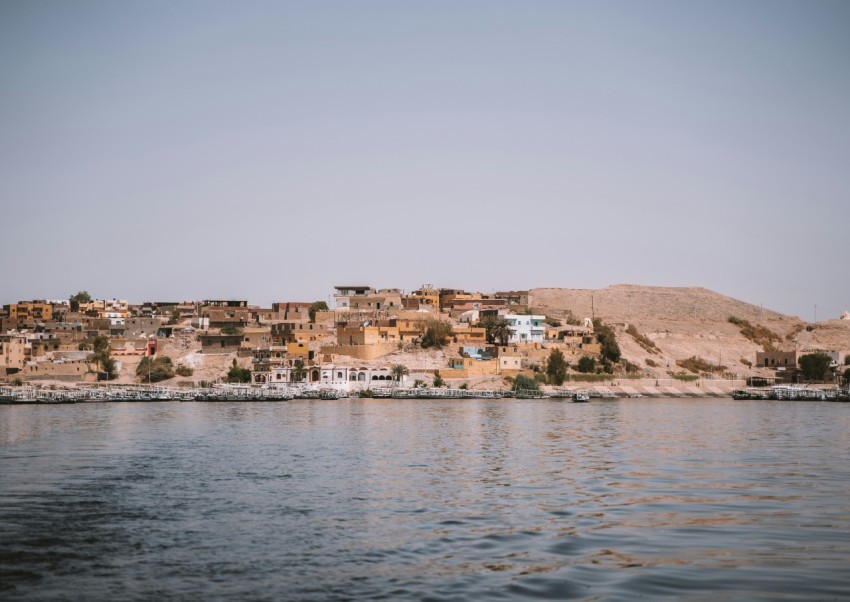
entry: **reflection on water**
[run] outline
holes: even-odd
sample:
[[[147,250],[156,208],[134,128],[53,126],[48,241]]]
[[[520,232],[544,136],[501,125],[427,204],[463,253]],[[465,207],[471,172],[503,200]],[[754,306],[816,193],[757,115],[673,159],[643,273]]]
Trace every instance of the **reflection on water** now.
[[[308,401],[279,404],[86,404],[56,407],[0,406],[0,598],[12,600],[201,598],[462,600],[531,598],[631,600],[636,597],[689,599],[829,599],[850,597],[850,404],[748,401],[640,400],[583,404],[543,401],[414,401],[392,400]]]

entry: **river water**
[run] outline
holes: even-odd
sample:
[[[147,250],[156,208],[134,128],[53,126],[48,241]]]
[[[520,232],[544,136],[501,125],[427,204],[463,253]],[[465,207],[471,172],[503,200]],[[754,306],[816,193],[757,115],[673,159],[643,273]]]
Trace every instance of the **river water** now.
[[[738,402],[730,400],[633,399],[582,404],[535,400],[418,401],[414,400],[295,401],[286,403],[121,403],[54,406],[0,406],[0,600],[468,600],[561,599],[810,600],[850,599],[850,404],[811,402]]]

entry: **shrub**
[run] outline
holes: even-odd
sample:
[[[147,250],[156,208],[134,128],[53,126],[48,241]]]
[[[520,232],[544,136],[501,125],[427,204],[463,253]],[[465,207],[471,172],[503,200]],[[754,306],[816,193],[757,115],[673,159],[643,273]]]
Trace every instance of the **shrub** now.
[[[678,380],[687,381],[695,381],[699,379],[699,375],[684,373],[675,373],[670,375],[671,377]]]
[[[519,374],[514,378],[513,385],[513,389],[515,392],[521,390],[530,390],[537,391],[539,390],[539,386],[538,382],[534,379],[521,374]]]
[[[241,335],[243,331],[235,326],[229,325],[220,329],[220,333],[224,335]]]
[[[436,388],[440,388],[445,386],[446,385],[445,381],[441,376],[437,375],[436,374],[433,380],[433,387]]]
[[[315,323],[316,313],[319,311],[326,311],[329,309],[327,303],[324,301],[317,301],[312,303],[308,311],[309,320],[311,323]]]
[[[448,322],[436,319],[429,319],[426,323],[424,332],[421,339],[420,344],[422,348],[427,348],[434,347],[439,349],[448,344],[449,340],[453,333],[451,326]]]
[[[624,359],[622,363],[624,371],[628,374],[637,373],[641,371],[641,367],[633,363],[628,360]]]
[[[695,373],[702,373],[706,372],[711,373],[718,372],[722,372],[728,369],[724,366],[715,365],[703,359],[696,356],[693,356],[684,360],[677,360],[676,364],[685,369]]]
[[[601,320],[597,318],[593,322],[595,335],[600,344],[602,357],[612,362],[618,362],[621,356],[621,352],[615,336],[614,329],[610,326],[603,324]]]
[[[175,370],[175,374],[185,377],[192,376],[194,371],[191,367],[186,366],[182,364],[178,364],[177,368]]]
[[[541,372],[535,372],[534,376],[534,380],[539,383],[542,384],[547,384],[547,375]]]
[[[589,356],[582,356],[579,360],[577,366],[577,370],[582,373],[590,373],[594,372],[596,365],[595,359]]]
[[[627,333],[632,336],[639,345],[645,350],[651,353],[659,353],[660,351],[654,341],[639,333],[634,325],[630,324],[626,330]]]
[[[843,381],[845,385],[846,385],[850,384],[850,368],[844,370],[843,375]]]
[[[753,364],[752,363],[752,362],[744,358],[741,358],[740,361],[742,364],[747,366],[751,368]]]
[[[658,366],[657,362],[656,362],[650,358],[646,358],[645,362],[648,366],[652,367],[656,367]]]
[[[459,389],[464,390],[468,390],[468,384],[466,383],[464,383],[459,386]]]
[[[777,334],[765,327],[760,325],[752,325],[749,321],[732,316],[730,316],[727,321],[739,327],[741,334],[746,338],[756,344],[761,346],[765,351],[776,351],[773,343],[781,341],[781,337]]]
[[[164,356],[159,356],[155,358],[144,357],[137,367],[136,371],[136,375],[140,382],[158,382],[172,378],[174,375],[174,370],[173,363],[170,357]]]
[[[570,310],[565,319],[565,320],[568,325],[577,326],[581,325],[581,320],[576,317]]]
[[[246,368],[242,368],[234,364],[228,372],[226,380],[230,383],[247,383],[251,382],[251,371]]]

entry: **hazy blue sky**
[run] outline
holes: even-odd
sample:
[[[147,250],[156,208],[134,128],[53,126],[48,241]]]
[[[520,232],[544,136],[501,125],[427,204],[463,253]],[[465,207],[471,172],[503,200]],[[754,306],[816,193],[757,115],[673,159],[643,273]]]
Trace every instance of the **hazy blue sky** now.
[[[238,297],[257,303],[326,298],[335,283],[412,289],[423,283],[480,290],[543,286],[600,287],[618,283],[702,287],[809,319],[835,317],[850,306],[848,274],[850,207],[850,1],[494,2],[94,2],[6,0],[0,4],[0,302],[63,297],[83,288],[98,296],[143,300]]]

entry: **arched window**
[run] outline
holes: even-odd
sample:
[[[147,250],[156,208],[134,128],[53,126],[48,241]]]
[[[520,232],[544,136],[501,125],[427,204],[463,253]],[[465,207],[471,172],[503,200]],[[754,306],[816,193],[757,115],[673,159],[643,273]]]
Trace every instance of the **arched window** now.
[[[362,372],[360,374],[359,372],[358,379],[360,381],[365,381],[366,379],[366,374]]]

